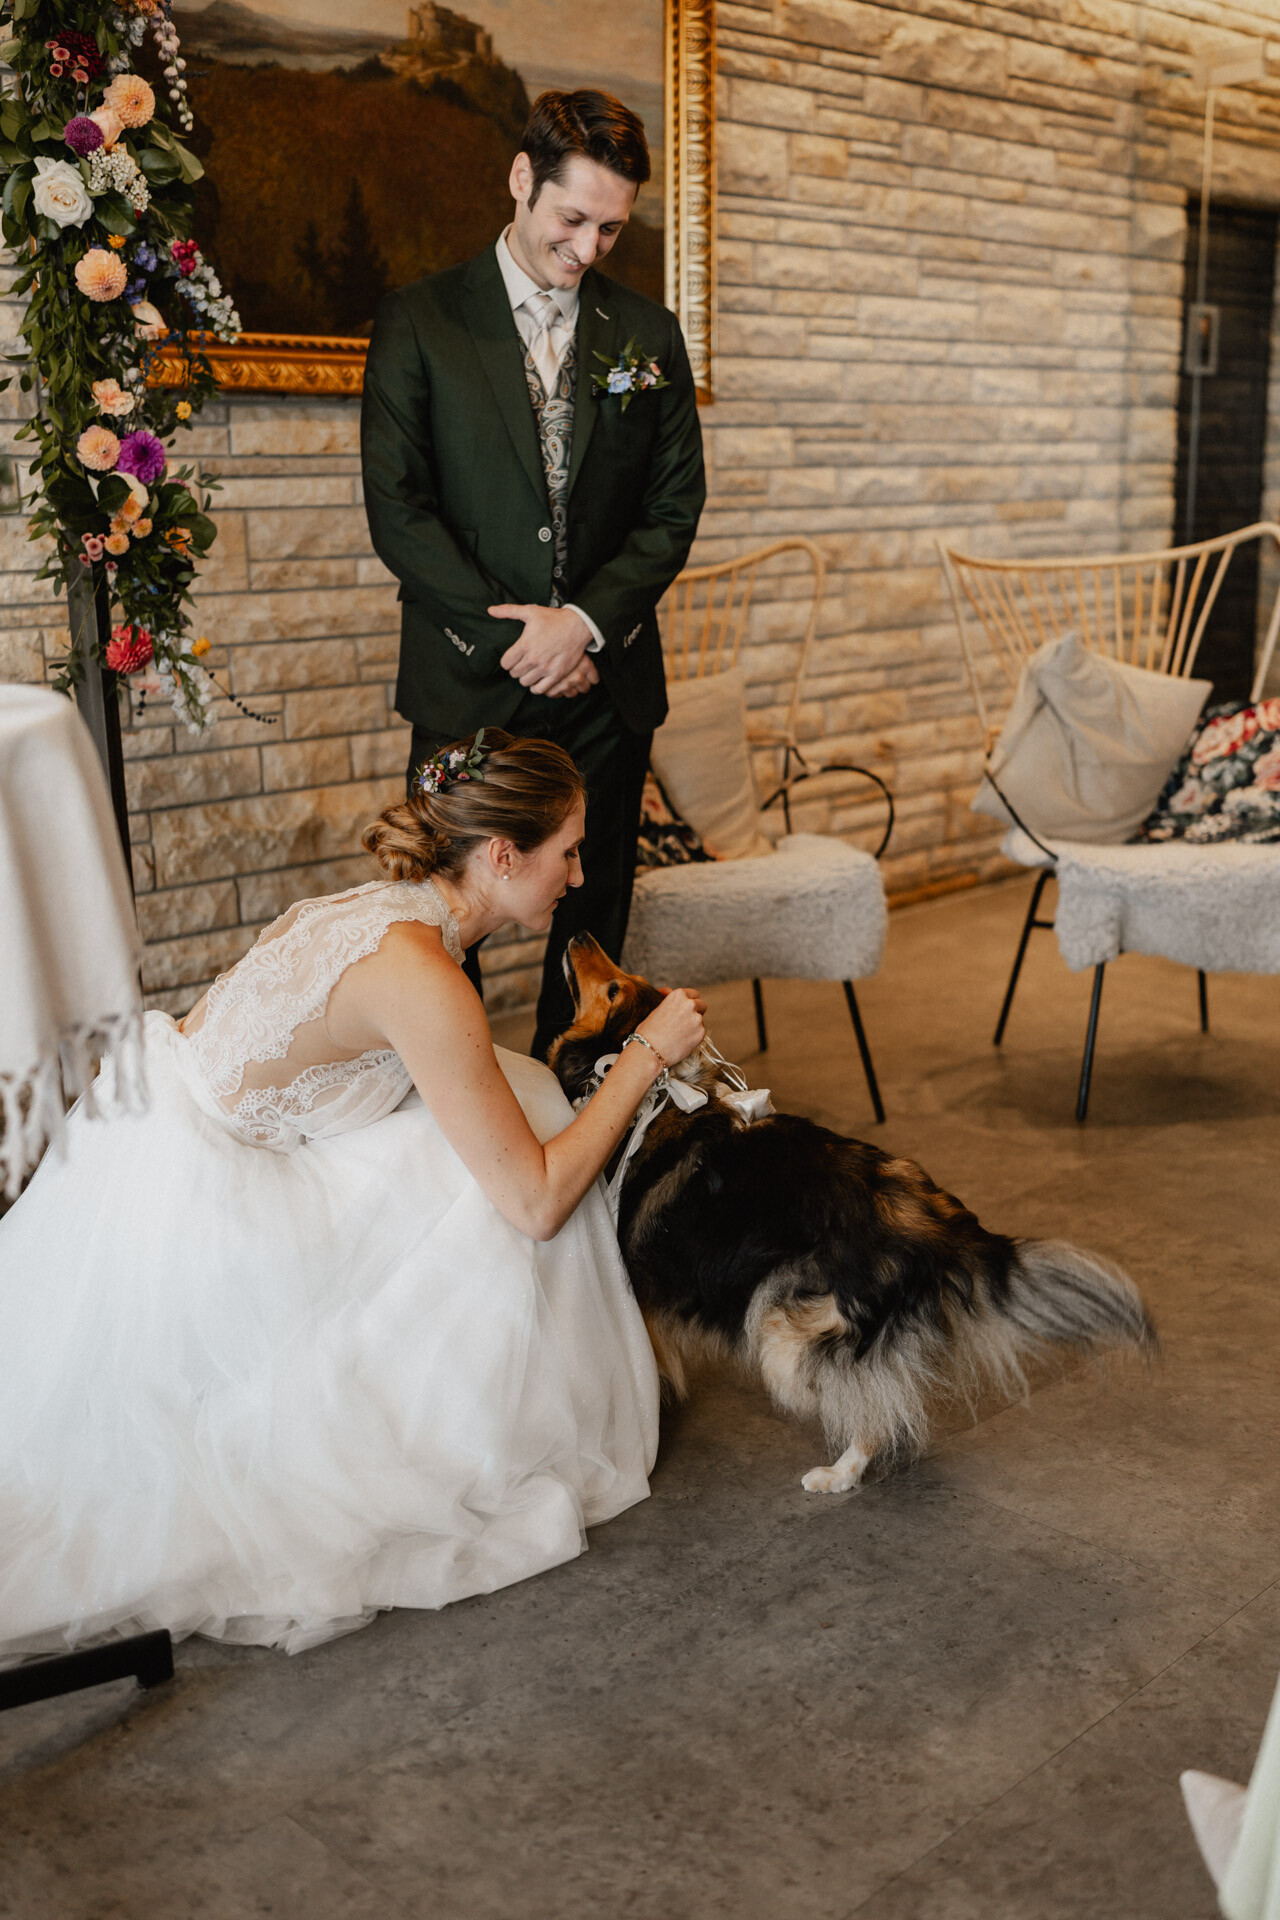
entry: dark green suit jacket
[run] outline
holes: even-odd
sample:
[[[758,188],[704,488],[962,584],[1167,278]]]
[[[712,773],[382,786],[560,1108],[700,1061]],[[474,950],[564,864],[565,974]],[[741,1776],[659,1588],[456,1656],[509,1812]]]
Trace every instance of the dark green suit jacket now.
[[[552,588],[553,547],[547,491],[520,340],[493,246],[471,261],[389,294],[378,310],[365,373],[362,432],[365,501],[374,548],[401,583],[402,639],[396,704],[401,715],[430,730],[459,734],[508,721],[526,691],[498,663],[522,628],[487,615],[489,604],[549,604]],[[578,370],[568,509],[568,569],[561,596],[593,617],[606,642],[595,663],[627,726],[640,734],[660,724],[667,710],[655,606],[687,558],[706,493],[693,379],[678,322],[670,311],[590,269],[581,285],[576,338]],[[636,394],[624,414],[619,397],[599,395],[589,384],[599,350],[613,361],[632,338],[671,384]]]

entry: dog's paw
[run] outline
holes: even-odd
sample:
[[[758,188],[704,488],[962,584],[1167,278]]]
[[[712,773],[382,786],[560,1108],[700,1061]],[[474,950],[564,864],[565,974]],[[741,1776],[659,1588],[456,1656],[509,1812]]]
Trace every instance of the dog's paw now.
[[[837,1464],[833,1466],[818,1467],[806,1473],[801,1481],[804,1490],[814,1493],[841,1493],[855,1489],[860,1485],[862,1468],[847,1468]]]

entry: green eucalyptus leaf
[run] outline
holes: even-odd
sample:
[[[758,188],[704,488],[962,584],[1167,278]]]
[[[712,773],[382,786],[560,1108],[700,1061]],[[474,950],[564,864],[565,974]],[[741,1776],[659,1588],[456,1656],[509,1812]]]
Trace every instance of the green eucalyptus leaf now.
[[[128,236],[137,230],[137,219],[129,202],[120,193],[112,192],[101,195],[95,202],[95,212],[98,220],[109,235]]]
[[[173,148],[177,157],[183,180],[190,184],[202,178],[204,174],[203,165],[194,154],[175,138],[173,142]]]
[[[105,477],[100,484],[97,497],[99,505],[110,514],[115,513],[131,495],[131,490],[126,480],[121,475],[112,473]]]
[[[203,514],[198,514],[190,518],[184,519],[183,523],[190,531],[194,545],[203,552],[208,549],[216,538],[217,530],[213,521]]]
[[[153,147],[144,147],[137,156],[137,163],[145,176],[152,184],[161,184],[181,178],[181,166],[179,160],[172,152],[160,151]]]

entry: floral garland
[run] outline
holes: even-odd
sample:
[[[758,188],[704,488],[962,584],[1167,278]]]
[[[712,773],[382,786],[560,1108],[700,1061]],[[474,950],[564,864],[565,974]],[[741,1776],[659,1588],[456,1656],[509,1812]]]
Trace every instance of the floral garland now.
[[[22,263],[12,291],[27,295],[19,385],[37,396],[38,409],[17,435],[35,442],[32,538],[53,542],[39,577],[67,589],[91,566],[96,587],[105,579],[112,607],[112,635],[89,650],[119,675],[144,674],[142,693],[164,693],[193,733],[209,725],[213,683],[200,663],[211,643],[190,637],[191,584],[216,535],[208,490],[189,465],[171,469],[169,445],[216,389],[204,346],[209,336],[234,342],[240,318],[192,236],[193,188],[204,169],[171,127],[192,128],[184,70],[167,0],[123,0],[104,6],[73,0],[2,0],[0,59],[14,71],[0,98],[0,210],[4,240]],[[147,383],[162,345],[182,360],[182,387]],[[84,670],[74,649],[58,666],[56,685],[66,692]],[[152,59],[149,34],[168,107],[133,62]]]

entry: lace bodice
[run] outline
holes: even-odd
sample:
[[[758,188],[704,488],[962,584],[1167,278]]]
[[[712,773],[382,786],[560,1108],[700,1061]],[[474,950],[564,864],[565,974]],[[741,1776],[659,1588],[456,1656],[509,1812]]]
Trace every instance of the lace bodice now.
[[[456,920],[440,892],[430,883],[374,882],[347,892],[297,903],[263,932],[249,953],[209,989],[202,1016],[185,1029],[192,1062],[204,1091],[238,1133],[259,1145],[288,1150],[305,1137],[319,1137],[371,1123],[395,1107],[409,1089],[411,1078],[393,1050],[377,1050],[342,1057],[329,1038],[324,1020],[330,994],[344,971],[376,950],[390,925],[411,919],[440,928],[445,949],[459,965],[463,958]]]

